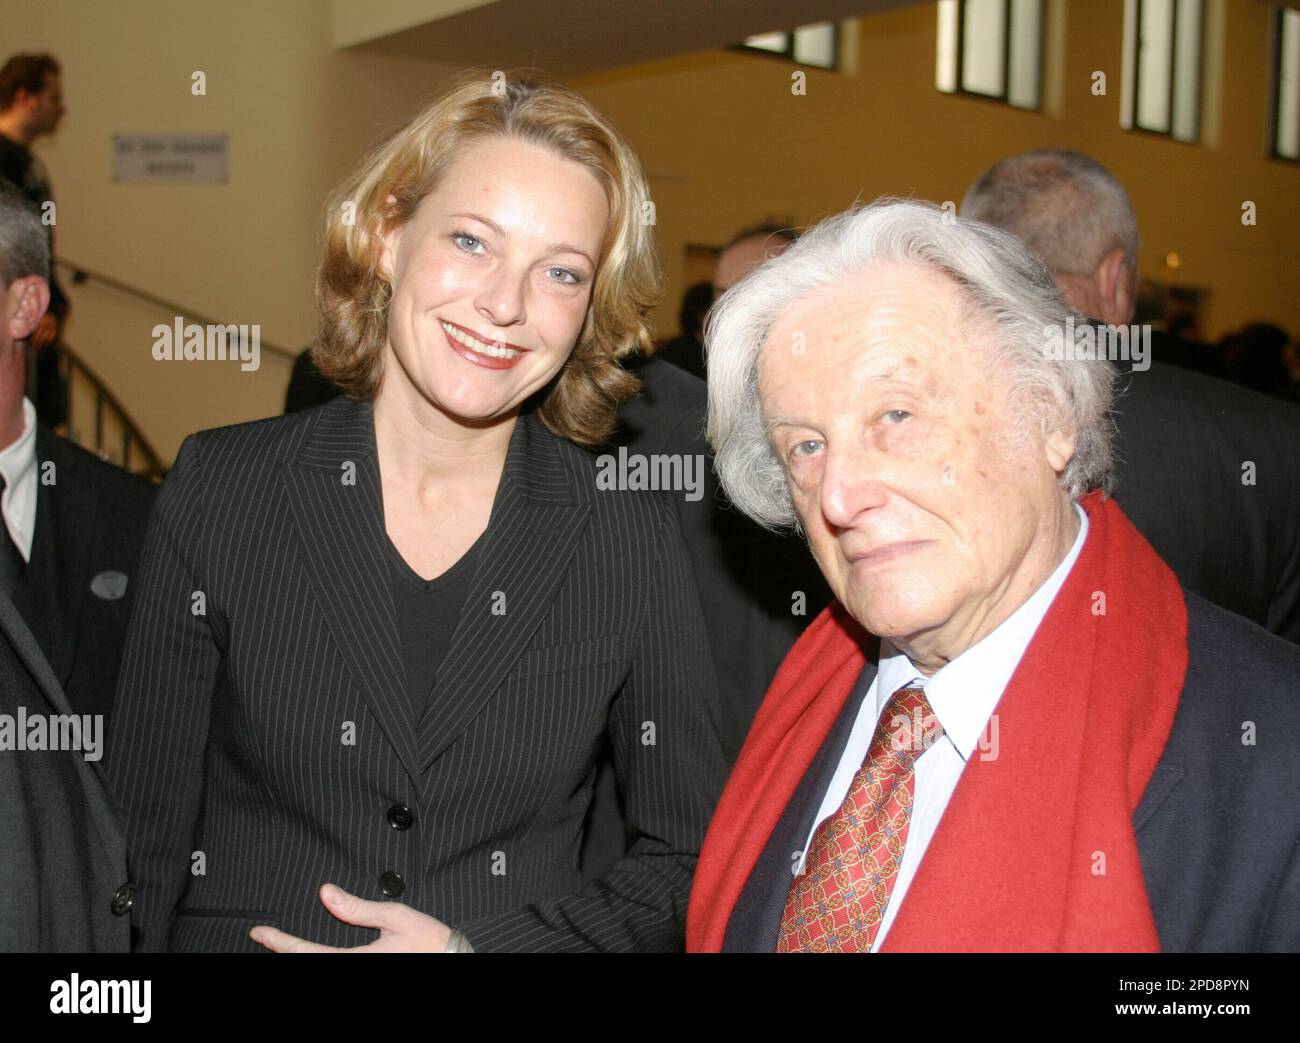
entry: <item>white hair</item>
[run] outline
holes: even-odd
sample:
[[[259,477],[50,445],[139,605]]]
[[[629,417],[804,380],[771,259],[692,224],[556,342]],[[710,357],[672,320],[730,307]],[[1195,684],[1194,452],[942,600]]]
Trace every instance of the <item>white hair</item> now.
[[[997,328],[995,365],[1008,376],[1016,429],[1028,433],[1036,423],[1043,432],[1062,427],[1075,433],[1075,451],[1059,481],[1073,499],[1094,488],[1110,489],[1113,431],[1110,410],[1115,372],[1109,361],[1053,360],[1044,349],[1046,330],[1063,330],[1069,316],[1080,326],[1089,320],[1070,309],[1043,264],[1014,237],[989,226],[956,217],[930,203],[885,198],[824,220],[778,256],[771,258],[726,293],[709,313],[705,337],[709,396],[708,438],[715,452],[715,468],[726,493],[742,512],[771,529],[799,525],[781,465],[764,425],[757,380],[760,353],[776,323],[811,293],[848,282],[867,268],[881,263],[922,265],[953,280],[970,306]]]

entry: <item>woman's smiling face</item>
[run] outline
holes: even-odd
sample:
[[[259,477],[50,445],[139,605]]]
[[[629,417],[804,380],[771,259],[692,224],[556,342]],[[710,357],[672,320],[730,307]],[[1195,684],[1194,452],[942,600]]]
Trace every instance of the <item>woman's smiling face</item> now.
[[[382,396],[420,398],[453,420],[475,425],[513,416],[519,405],[553,378],[570,356],[586,316],[609,214],[605,192],[596,177],[583,166],[541,146],[501,136],[473,141],[449,164],[435,190],[423,199],[408,222],[383,234],[382,267],[392,286]]]

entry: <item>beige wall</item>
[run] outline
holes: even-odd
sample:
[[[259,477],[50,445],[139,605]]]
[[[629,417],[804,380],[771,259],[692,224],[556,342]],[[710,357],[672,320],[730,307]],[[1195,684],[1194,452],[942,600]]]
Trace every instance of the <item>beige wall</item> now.
[[[62,63],[67,115],[56,136],[40,140],[36,148],[50,169],[58,205],[57,254],[221,322],[260,324],[263,340],[297,350],[311,339],[316,324],[311,288],[324,197],[365,150],[401,124],[448,70],[438,65],[333,49],[327,0],[235,0],[213,5],[165,0],[60,0],[56,3],[0,0],[0,20],[7,49],[51,50]],[[70,290],[74,305],[66,339],[101,374],[164,458],[170,462],[185,434],[198,429],[280,412],[291,359],[263,349],[261,369],[251,373],[221,362],[160,363],[151,359],[152,327],[174,315],[90,283]],[[114,184],[110,140],[117,132],[230,133],[230,176],[227,184]],[[206,73],[206,96],[191,94],[191,75],[197,70]]]
[[[791,96],[789,64],[728,52],[701,53],[569,81],[612,116],[639,149],[651,180],[670,292],[656,315],[662,334],[674,333],[687,243],[721,243],[738,227],[770,214],[789,215],[800,225],[881,193],[958,201],[971,180],[1001,155],[1046,144],[1080,148],[1101,158],[1129,185],[1144,229],[1143,272],[1161,278],[1160,257],[1174,249],[1184,258],[1178,281],[1211,289],[1207,332],[1213,336],[1252,318],[1268,318],[1300,333],[1300,167],[1266,160],[1268,7],[1260,3],[1225,2],[1221,121],[1210,129],[1214,147],[1187,145],[1119,129],[1121,0],[1056,0],[1063,33],[1055,114],[1024,113],[987,102],[941,95],[934,87],[935,14],[928,3],[859,21],[855,73],[808,72],[808,96]],[[0,0],[7,49],[50,49],[61,59],[69,114],[58,135],[37,146],[55,178],[59,254],[224,322],[261,323],[263,339],[297,349],[315,329],[311,284],[323,198],[365,150],[403,122],[450,70],[431,63],[332,49],[335,4],[322,0],[239,1],[210,5],[143,0]],[[152,325],[170,317],[104,289],[76,288],[69,339],[106,378],[168,460],[187,431],[279,412],[289,361],[264,351],[262,370],[249,374],[222,363],[155,364],[149,356]],[[110,140],[114,131],[230,132],[231,178],[226,185],[116,185],[111,180]],[[1088,87],[1094,68],[1108,72],[1109,96],[1093,98]],[[1242,227],[1239,207],[1246,198],[1258,203],[1259,226]],[[207,74],[207,96],[194,97],[189,87],[195,69]]]
[[[1143,275],[1211,290],[1205,333],[1213,337],[1253,319],[1269,319],[1300,335],[1300,165],[1267,160],[1269,7],[1262,3],[1226,0],[1222,109],[1217,146],[1191,145],[1119,128],[1123,0],[1074,0],[1053,6],[1065,29],[1056,68],[1061,82],[1057,115],[1022,112],[991,102],[942,94],[934,88],[936,14],[928,4],[860,20],[855,75],[808,70],[807,96],[792,96],[787,63],[731,52],[704,53],[570,81],[612,117],[638,148],[651,176],[664,259],[671,279],[668,299],[655,315],[663,328],[674,332],[686,243],[723,243],[735,230],[771,214],[792,214],[801,225],[882,193],[959,202],[970,183],[999,157],[1033,147],[1072,147],[1097,156],[1130,188],[1145,240],[1140,264]],[[1093,70],[1106,71],[1108,95],[1095,98],[1090,91]],[[1242,201],[1258,203],[1258,226],[1241,226]],[[1172,276],[1160,262],[1171,249],[1180,253],[1184,267]]]

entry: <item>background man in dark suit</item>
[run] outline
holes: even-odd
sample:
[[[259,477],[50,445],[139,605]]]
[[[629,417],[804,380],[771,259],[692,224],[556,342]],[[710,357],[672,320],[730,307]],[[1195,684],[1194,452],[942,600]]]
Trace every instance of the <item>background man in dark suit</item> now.
[[[758,526],[726,502],[711,468],[712,457],[704,433],[707,405],[707,384],[669,362],[655,357],[639,360],[631,367],[643,384],[642,392],[622,408],[617,442],[636,454],[699,456],[708,462],[702,497],[690,500],[679,492],[673,495],[694,566],[719,679],[723,714],[723,741],[729,760],[734,760],[777,667],[804,627],[830,601],[831,594],[799,535],[779,535]],[[763,224],[741,231],[719,255],[713,290],[718,297],[767,258],[779,255],[796,239],[793,231]]]
[[[53,434],[37,420],[32,403],[23,396],[26,341],[49,305],[48,246],[40,221],[16,190],[0,184],[0,272],[5,288],[4,328],[0,332],[0,482],[3,486],[0,544],[0,584],[22,614],[77,713],[110,715],[130,608],[129,581],[138,560],[155,489],[151,482],[129,474]]]
[[[708,389],[705,381],[658,355],[636,359],[629,367],[643,384],[642,391],[622,408],[615,442],[630,452],[653,458],[661,454],[705,460],[702,496],[695,500],[676,490],[672,495],[691,557],[719,682],[721,739],[729,763],[735,760],[777,666],[807,624],[832,597],[801,537],[764,530],[727,503],[712,469],[712,455],[704,435]],[[608,755],[600,767],[583,850],[583,877],[596,878],[623,855],[623,817]],[[720,254],[713,287],[717,297],[770,255],[777,255],[795,239],[790,230],[758,225],[739,234]]]
[[[342,393],[339,387],[320,373],[311,359],[309,346],[297,356],[294,363],[289,384],[286,390],[285,414],[311,408],[324,404]]]
[[[1116,500],[1187,588],[1293,641],[1300,642],[1300,439],[1300,409],[1165,361],[1139,372],[1121,361],[1114,416],[1118,431]],[[1101,164],[1077,152],[1053,149],[1025,153],[1000,161],[976,181],[961,204],[962,216],[1000,227],[1020,239],[1048,265],[1062,294],[1075,309],[1107,325],[1126,326],[1133,321],[1137,285],[1138,225],[1126,190]],[[1152,331],[1153,354],[1177,350]],[[1170,509],[1175,502],[1193,505],[1195,510]]]

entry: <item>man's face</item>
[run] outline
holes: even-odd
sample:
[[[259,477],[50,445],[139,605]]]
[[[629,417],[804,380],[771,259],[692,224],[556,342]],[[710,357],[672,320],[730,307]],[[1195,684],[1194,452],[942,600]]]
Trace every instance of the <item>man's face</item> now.
[[[1020,442],[1008,406],[1008,381],[993,365],[991,326],[967,314],[955,283],[923,267],[888,264],[805,299],[775,326],[760,356],[759,387],[763,413],[813,553],[837,598],[871,633],[892,638],[910,655],[947,660],[984,637],[1048,577],[1075,535],[1072,507],[1056,480],[1073,450],[1072,436],[1055,433],[1045,438],[1034,430]]]
[[[65,112],[61,90],[61,78],[57,75],[46,75],[44,90],[33,96],[29,119],[32,131],[36,134],[52,134]]]

